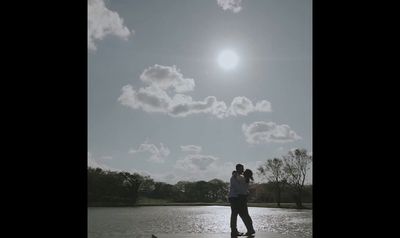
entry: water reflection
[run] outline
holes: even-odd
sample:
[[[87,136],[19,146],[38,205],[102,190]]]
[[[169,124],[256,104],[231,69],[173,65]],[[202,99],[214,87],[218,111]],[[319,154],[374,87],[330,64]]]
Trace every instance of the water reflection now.
[[[215,233],[230,232],[229,224],[230,214],[230,207],[220,206],[168,206],[164,207],[148,207],[126,208],[88,208],[88,238],[100,238],[149,237],[148,234],[173,233]],[[291,234],[297,237],[307,238],[312,237],[312,210],[306,210],[249,207],[249,212],[253,220],[253,224],[256,231],[264,231],[277,232],[283,234]],[[240,218],[238,218],[238,230],[245,231],[245,227]]]

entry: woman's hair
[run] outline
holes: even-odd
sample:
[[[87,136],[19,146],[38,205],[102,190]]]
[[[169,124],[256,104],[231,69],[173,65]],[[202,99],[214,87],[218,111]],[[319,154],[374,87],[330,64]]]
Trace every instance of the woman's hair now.
[[[246,183],[249,183],[250,178],[253,182],[254,179],[253,178],[253,173],[250,169],[246,169],[243,174],[244,178],[245,176]]]

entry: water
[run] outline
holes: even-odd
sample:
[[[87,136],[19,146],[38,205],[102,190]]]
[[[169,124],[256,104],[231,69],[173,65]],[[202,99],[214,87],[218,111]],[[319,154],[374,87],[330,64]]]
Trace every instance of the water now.
[[[182,233],[226,233],[230,232],[229,224],[230,218],[230,207],[222,206],[152,206],[154,207],[94,208],[88,208],[88,238],[115,238],[150,237],[150,234],[156,234],[169,233],[173,234]],[[249,207],[249,213],[253,220],[253,224],[256,231],[266,231],[292,235],[296,237],[307,238],[312,238],[312,210],[281,209],[277,208],[269,208]],[[244,224],[238,216],[238,231],[246,231]]]

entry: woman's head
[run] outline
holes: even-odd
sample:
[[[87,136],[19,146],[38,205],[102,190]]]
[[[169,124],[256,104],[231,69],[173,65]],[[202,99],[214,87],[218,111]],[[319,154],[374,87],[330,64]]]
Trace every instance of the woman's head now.
[[[246,169],[243,174],[244,178],[245,176],[246,182],[249,182],[250,178],[253,182],[254,178],[253,180],[253,173],[250,169]]]

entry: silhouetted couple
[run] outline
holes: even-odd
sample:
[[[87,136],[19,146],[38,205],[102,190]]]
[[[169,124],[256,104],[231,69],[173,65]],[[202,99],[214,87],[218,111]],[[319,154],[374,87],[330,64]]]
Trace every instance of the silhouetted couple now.
[[[249,236],[255,234],[251,218],[248,212],[247,200],[249,193],[249,184],[250,180],[254,180],[252,171],[248,169],[244,170],[244,166],[241,164],[236,164],[236,171],[232,171],[232,176],[230,180],[229,200],[231,208],[231,218],[230,222],[231,232],[231,237],[235,237],[244,235]],[[240,216],[247,229],[247,233],[245,234],[238,232],[237,227],[237,218],[238,214]]]

